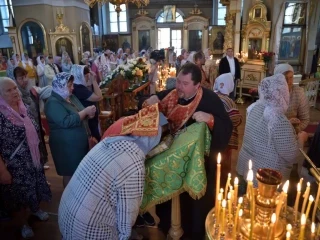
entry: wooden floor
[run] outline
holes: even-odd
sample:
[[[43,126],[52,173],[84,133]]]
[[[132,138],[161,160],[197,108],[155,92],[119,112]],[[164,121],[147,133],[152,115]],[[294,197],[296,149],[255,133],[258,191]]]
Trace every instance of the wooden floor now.
[[[48,180],[51,184],[51,189],[53,197],[51,203],[42,203],[41,205],[43,210],[47,211],[50,215],[50,219],[45,223],[39,222],[32,218],[30,218],[30,223],[33,228],[35,235],[34,240],[59,240],[61,239],[59,230],[57,222],[57,215],[59,203],[63,191],[62,184],[62,178],[56,174],[54,165],[52,161],[51,154],[50,156],[49,165],[50,169],[46,171],[46,175]],[[11,240],[22,239],[20,236],[20,227],[17,218],[10,221],[0,222],[0,240]],[[149,228],[141,229],[137,230],[144,236],[144,239],[155,240],[165,240],[165,235],[159,229]],[[247,103],[243,105],[238,105],[240,111],[243,117],[243,122],[239,128],[239,132],[240,148],[241,146],[244,132],[245,120],[245,111],[248,105]],[[320,121],[320,111],[312,108],[311,111],[311,121]],[[233,154],[232,160],[234,164],[232,164],[232,174],[234,174],[238,155],[238,151],[234,151]]]

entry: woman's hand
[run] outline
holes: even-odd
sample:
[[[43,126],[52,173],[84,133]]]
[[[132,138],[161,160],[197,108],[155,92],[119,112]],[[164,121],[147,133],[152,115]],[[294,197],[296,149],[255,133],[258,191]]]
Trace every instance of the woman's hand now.
[[[309,137],[307,132],[303,131],[302,131],[298,133],[298,141],[302,142],[300,143],[304,143],[308,140],[308,136]]]
[[[96,108],[93,104],[92,106],[90,106],[86,108],[85,107],[86,116],[87,114],[89,118],[93,118],[96,112]]]
[[[9,173],[7,169],[4,169],[2,173],[0,175],[0,183],[5,185],[6,184],[11,184],[12,182],[12,177],[10,173]]]

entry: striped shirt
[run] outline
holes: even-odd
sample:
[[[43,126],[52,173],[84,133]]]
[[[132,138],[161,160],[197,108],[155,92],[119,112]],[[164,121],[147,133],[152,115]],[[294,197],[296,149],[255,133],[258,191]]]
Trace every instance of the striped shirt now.
[[[64,191],[61,200],[59,208],[59,227],[64,240],[77,240],[88,239],[92,240],[103,239],[108,240],[129,239],[131,233],[131,229],[137,217],[142,198],[145,176],[145,171],[144,162],[145,156],[143,152],[135,143],[127,141],[120,141],[107,144],[103,140],[95,148],[91,150],[81,162],[71,180]]]
[[[251,111],[247,118],[242,146],[239,155],[237,165],[237,173],[246,179],[248,170],[248,162],[251,158],[253,165],[254,176],[259,168],[270,168],[281,172],[283,181],[289,179],[293,163],[294,165],[298,151],[298,142],[292,125],[284,115],[277,117],[275,126],[271,131],[271,136],[270,141],[268,144],[269,136],[267,124],[263,116],[265,106],[261,105],[256,105]],[[255,187],[257,185],[256,178],[254,180]]]
[[[294,85],[291,91],[290,92],[290,100],[288,109],[286,113],[286,115],[289,120],[292,118],[298,118],[300,121],[300,129],[303,130],[307,127],[310,119],[309,112],[309,104],[304,92],[303,88]]]

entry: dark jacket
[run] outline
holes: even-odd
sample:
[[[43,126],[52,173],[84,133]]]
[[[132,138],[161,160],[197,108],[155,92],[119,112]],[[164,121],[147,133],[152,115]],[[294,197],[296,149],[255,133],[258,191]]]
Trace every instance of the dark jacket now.
[[[223,57],[220,62],[219,67],[219,75],[226,73],[231,73],[229,63],[227,57]],[[237,58],[234,58],[235,66],[235,79],[241,79],[241,73],[240,66],[239,62]]]

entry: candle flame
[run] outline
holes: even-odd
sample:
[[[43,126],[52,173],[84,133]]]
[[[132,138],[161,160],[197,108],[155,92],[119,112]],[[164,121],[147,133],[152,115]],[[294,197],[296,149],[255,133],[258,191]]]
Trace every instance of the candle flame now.
[[[243,202],[243,197],[240,197],[238,201],[239,204],[242,204]]]
[[[239,180],[238,177],[235,177],[234,181],[234,185],[238,185],[239,184]]]
[[[276,213],[273,213],[271,218],[271,222],[274,224],[276,221]]]
[[[247,177],[247,181],[253,181],[253,171],[250,169],[248,172]]]
[[[250,171],[252,168],[252,160],[250,159],[248,164],[249,168]]]
[[[243,210],[241,208],[239,211],[239,216],[240,218],[243,214]]]
[[[224,198],[222,201],[222,207],[225,208],[226,208],[227,202]]]
[[[231,192],[228,192],[227,199],[230,200],[231,198]]]
[[[220,193],[223,193],[224,191],[224,189],[222,187],[220,190]]]
[[[305,225],[306,223],[306,215],[304,214],[302,214],[301,219],[301,225]]]
[[[286,233],[286,238],[289,239],[291,235],[289,231]]]
[[[220,192],[218,195],[218,201],[221,201],[222,199],[222,194]]]
[[[231,173],[228,173],[228,178],[232,179],[231,178]]]
[[[313,233],[314,235],[315,231],[315,224],[316,223],[312,222],[311,229],[311,233]]]
[[[221,162],[221,155],[219,151],[217,159],[217,164],[220,164]]]
[[[289,180],[287,180],[284,185],[283,188],[283,193],[284,191],[287,195],[289,184]]]
[[[287,224],[286,230],[289,231],[293,230],[292,229],[292,225],[291,224]]]
[[[312,195],[309,196],[309,201],[312,202],[314,201],[314,199]]]
[[[310,187],[310,182],[307,182],[307,187]]]
[[[300,192],[301,190],[301,186],[299,182],[297,185],[297,191]]]

